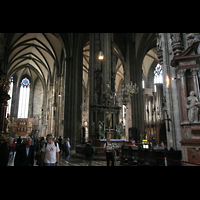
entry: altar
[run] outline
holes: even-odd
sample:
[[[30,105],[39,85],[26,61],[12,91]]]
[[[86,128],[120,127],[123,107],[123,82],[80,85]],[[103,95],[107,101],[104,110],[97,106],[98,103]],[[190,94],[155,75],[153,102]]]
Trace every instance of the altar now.
[[[32,131],[33,125],[33,118],[19,118],[13,117],[12,120],[12,132],[13,134],[17,134],[18,136],[25,137],[27,134],[30,135]]]
[[[117,146],[121,147],[122,144],[125,140],[125,142],[128,140],[124,139],[110,139],[111,144],[112,143],[116,143]],[[107,139],[97,139],[96,142],[95,146],[99,147],[103,147],[104,145],[107,141]]]

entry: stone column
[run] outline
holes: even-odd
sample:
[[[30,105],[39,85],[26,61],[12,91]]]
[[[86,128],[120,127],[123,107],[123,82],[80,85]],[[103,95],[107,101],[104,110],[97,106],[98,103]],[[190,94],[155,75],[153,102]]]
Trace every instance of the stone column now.
[[[95,49],[99,49],[100,51],[99,44],[99,36],[97,40],[97,36],[100,34],[90,33],[89,39],[90,41],[90,51],[89,68],[89,106],[90,104],[89,113],[89,135],[90,139],[92,134],[93,136],[94,126],[94,118],[93,114],[94,114],[91,108],[91,105],[94,105],[96,101],[95,100],[95,69],[99,69],[100,67],[99,63],[97,61],[97,50]]]
[[[104,33],[103,36],[103,43],[101,40],[101,44],[103,47],[104,58],[103,67],[103,83],[102,81],[103,85],[103,91],[107,90],[107,85],[108,83],[111,88],[111,33]]]
[[[190,71],[192,75],[194,88],[194,92],[195,92],[198,99],[199,100],[200,100],[199,91],[199,86],[198,77],[197,72],[198,74],[198,68],[194,68],[190,70]]]
[[[182,123],[190,123],[188,122],[187,111],[186,105],[187,95],[186,80],[185,75],[186,69],[182,69],[178,71],[178,73],[180,76],[180,88],[179,88],[181,92],[180,93],[181,96],[179,97],[181,101],[181,119]]]
[[[63,128],[64,113],[64,108],[63,110],[64,106],[64,75],[61,75],[61,79],[60,94],[62,96],[58,97],[60,98],[60,130],[59,137],[60,135],[63,139],[63,130],[64,126]]]

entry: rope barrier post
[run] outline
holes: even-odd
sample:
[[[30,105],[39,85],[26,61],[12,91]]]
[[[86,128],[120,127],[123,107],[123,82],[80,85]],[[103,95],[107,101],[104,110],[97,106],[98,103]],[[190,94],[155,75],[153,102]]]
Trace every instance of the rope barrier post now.
[[[165,161],[165,166],[167,166],[167,159],[168,158],[164,157]]]

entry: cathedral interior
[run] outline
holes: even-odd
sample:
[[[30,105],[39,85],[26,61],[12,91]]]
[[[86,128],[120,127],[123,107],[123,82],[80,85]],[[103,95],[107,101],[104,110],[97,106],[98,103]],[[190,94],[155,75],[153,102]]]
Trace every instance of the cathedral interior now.
[[[133,137],[136,143],[140,143],[153,140],[154,144],[158,146],[164,144],[168,149],[172,148],[176,151],[180,151],[182,156],[181,160],[187,162],[200,163],[200,120],[199,105],[200,95],[199,90],[200,68],[199,64],[200,52],[200,33],[195,33],[0,33],[0,85],[1,103],[0,114],[0,132],[14,137],[30,135],[37,138],[44,137],[50,133],[55,137],[70,138],[72,147],[85,143],[89,138],[93,140],[94,145],[101,147],[101,142],[108,137],[114,140],[123,140],[129,142]]]

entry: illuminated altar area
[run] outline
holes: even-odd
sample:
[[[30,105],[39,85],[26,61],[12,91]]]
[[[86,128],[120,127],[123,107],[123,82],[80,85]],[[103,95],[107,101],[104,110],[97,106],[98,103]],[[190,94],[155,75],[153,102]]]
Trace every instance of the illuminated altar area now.
[[[32,133],[33,127],[33,118],[12,118],[12,133],[13,135],[17,134],[18,136],[25,137],[26,135],[30,135]]]

